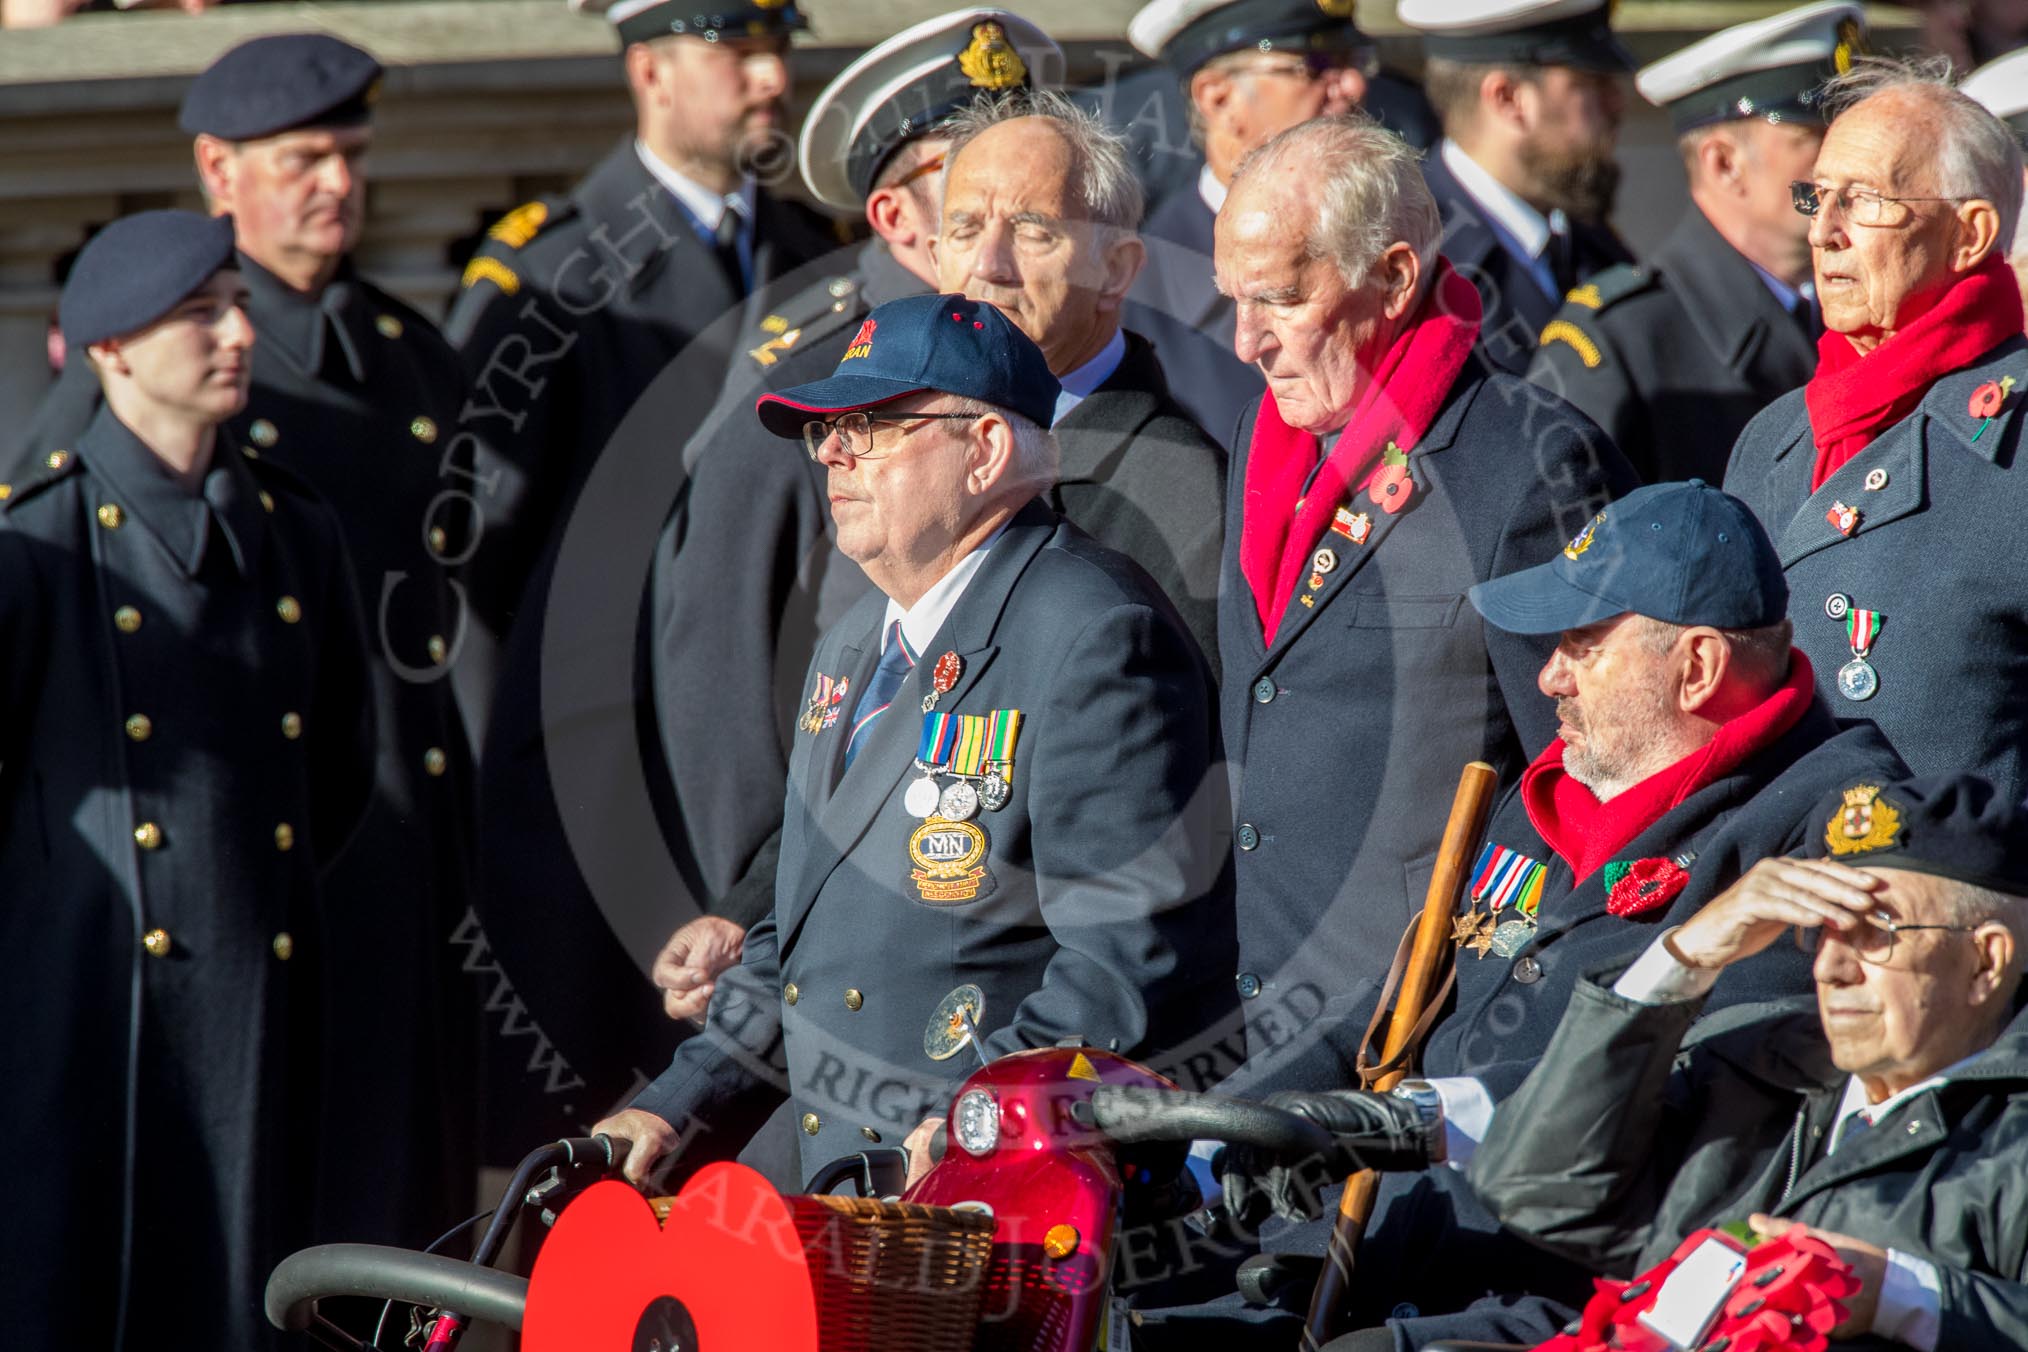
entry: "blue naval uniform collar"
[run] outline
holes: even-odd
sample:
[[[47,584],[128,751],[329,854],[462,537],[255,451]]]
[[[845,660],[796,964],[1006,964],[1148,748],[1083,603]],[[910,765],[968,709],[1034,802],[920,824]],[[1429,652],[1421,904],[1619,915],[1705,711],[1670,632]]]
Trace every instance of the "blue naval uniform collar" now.
[[[257,564],[262,537],[260,494],[242,457],[221,427],[200,493],[193,493],[177,482],[163,462],[103,404],[75,448],[80,459],[111,491],[111,503],[88,504],[95,509],[110,504],[131,515],[157,537],[187,574],[195,578],[203,567],[211,538],[210,522],[217,520],[226,539],[230,558],[243,578],[252,575]]]

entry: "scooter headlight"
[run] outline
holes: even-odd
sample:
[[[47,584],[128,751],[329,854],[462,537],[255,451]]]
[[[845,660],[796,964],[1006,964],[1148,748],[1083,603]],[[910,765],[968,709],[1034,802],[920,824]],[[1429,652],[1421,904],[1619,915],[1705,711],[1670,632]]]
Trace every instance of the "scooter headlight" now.
[[[955,1105],[952,1123],[952,1133],[963,1148],[975,1156],[986,1156],[996,1147],[1000,1126],[1000,1110],[994,1097],[985,1090],[974,1089],[962,1094]]]

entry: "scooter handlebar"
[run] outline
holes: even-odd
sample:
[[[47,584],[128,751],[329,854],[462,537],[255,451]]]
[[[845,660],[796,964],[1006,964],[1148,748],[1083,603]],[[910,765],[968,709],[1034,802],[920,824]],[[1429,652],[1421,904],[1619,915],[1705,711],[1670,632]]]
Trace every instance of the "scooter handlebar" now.
[[[1331,1133],[1305,1117],[1257,1102],[1209,1094],[1157,1089],[1145,1086],[1106,1085],[1093,1090],[1088,1106],[1078,1105],[1089,1114],[1090,1122],[1117,1144],[1184,1142],[1201,1139],[1245,1144],[1292,1156],[1331,1152],[1336,1143]]]
[[[361,1296],[462,1311],[478,1319],[520,1330],[527,1293],[527,1279],[444,1256],[364,1244],[333,1244],[304,1250],[287,1257],[273,1272],[266,1287],[264,1306],[268,1321],[277,1328],[299,1330],[309,1327],[318,1300],[336,1296]]]

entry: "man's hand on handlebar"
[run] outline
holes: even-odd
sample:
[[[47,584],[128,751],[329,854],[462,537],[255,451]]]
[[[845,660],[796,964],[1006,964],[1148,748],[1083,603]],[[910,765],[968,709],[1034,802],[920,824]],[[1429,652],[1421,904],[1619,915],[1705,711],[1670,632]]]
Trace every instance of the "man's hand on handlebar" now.
[[[663,992],[664,1013],[671,1019],[702,1023],[718,976],[741,961],[745,930],[737,924],[720,916],[703,915],[679,927],[664,945],[652,968],[652,983]]]
[[[1429,1132],[1418,1110],[1405,1099],[1364,1091],[1288,1091],[1269,1096],[1263,1103],[1312,1120],[1341,1141],[1330,1154],[1298,1157],[1241,1143],[1230,1144],[1222,1153],[1221,1179],[1226,1210],[1237,1222],[1253,1230],[1271,1213],[1293,1221],[1313,1220],[1324,1212],[1323,1193],[1358,1169],[1418,1170],[1430,1164]],[[1359,1144],[1356,1151],[1346,1147],[1355,1138]]]
[[[625,1178],[639,1188],[645,1186],[651,1171],[678,1143],[678,1134],[670,1124],[660,1117],[644,1110],[629,1108],[605,1118],[593,1127],[592,1134],[630,1140],[632,1145],[622,1167]]]

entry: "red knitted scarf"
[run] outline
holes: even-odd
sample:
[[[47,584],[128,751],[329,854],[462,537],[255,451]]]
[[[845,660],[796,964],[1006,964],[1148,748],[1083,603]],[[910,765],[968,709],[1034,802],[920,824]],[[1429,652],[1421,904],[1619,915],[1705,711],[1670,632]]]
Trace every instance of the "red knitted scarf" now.
[[[1254,597],[1266,641],[1270,642],[1309,564],[1313,548],[1352,486],[1365,487],[1390,443],[1410,453],[1440,409],[1478,337],[1483,306],[1474,287],[1439,258],[1435,280],[1414,318],[1388,347],[1327,461],[1318,469],[1319,439],[1282,421],[1272,390],[1263,397],[1253,429],[1246,472],[1240,564]],[[1316,477],[1304,491],[1313,468]]]

